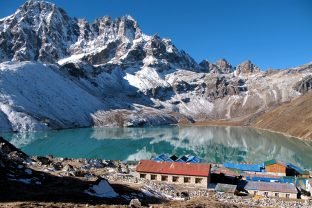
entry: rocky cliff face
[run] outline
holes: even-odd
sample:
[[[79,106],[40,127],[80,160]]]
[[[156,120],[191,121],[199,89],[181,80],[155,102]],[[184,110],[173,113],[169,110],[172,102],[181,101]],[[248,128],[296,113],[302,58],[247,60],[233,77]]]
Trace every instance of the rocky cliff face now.
[[[236,73],[237,75],[242,74],[248,74],[258,72],[260,72],[260,68],[255,65],[249,60],[244,62],[243,62],[236,67]]]
[[[0,35],[1,61],[12,60],[17,61],[34,60],[52,62],[57,60],[69,54],[67,48],[76,41],[79,34],[79,28],[75,20],[68,16],[65,11],[53,4],[41,1],[30,0],[23,5],[12,15],[0,20]]]
[[[304,94],[312,90],[312,75],[308,75],[308,76],[301,78],[303,79],[299,81],[295,84],[294,89]]]
[[[119,125],[128,126],[172,124],[181,120],[222,119],[235,119],[252,115],[293,99],[312,88],[308,77],[311,73],[312,64],[292,69],[275,71],[268,73],[262,71],[249,60],[234,67],[224,58],[212,63],[206,60],[198,64],[185,52],[176,48],[171,40],[144,34],[134,19],[130,15],[113,20],[109,17],[100,18],[91,23],[83,19],[70,18],[64,10],[51,3],[38,0],[29,0],[12,15],[0,20],[0,94],[0,130],[5,131],[38,130],[90,126],[94,125],[103,126]]]
[[[105,17],[95,20],[92,24],[82,19],[77,20],[68,16],[64,10],[51,3],[38,0],[29,0],[23,5],[12,15],[6,18],[0,20],[0,46],[2,50],[0,58],[1,61],[13,60],[14,61],[37,61],[53,63],[59,62],[63,64],[70,60],[77,59],[86,62],[91,65],[117,64],[123,67],[142,65],[149,66],[156,66],[160,69],[164,69],[172,67],[180,67],[195,70],[200,68],[196,62],[187,54],[183,51],[178,50],[168,39],[162,39],[157,36],[148,36],[143,34],[136,21],[130,16],[126,16],[113,20],[109,17]]]
[[[205,72],[209,72],[219,74],[228,74],[233,72],[234,70],[234,69],[230,63],[226,60],[224,59],[220,59],[215,62],[217,63],[210,63],[208,60],[204,60],[199,64]]]

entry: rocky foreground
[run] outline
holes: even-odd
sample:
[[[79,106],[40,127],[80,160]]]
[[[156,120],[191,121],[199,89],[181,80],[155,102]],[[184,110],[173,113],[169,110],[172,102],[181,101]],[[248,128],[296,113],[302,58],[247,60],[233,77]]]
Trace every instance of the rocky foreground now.
[[[81,159],[55,158],[51,156],[43,157],[39,156],[31,157],[22,152],[9,143],[0,138],[0,207],[32,207],[36,206],[49,207],[70,207],[74,206],[79,207],[142,207],[150,206],[157,207],[257,207],[261,206],[268,207],[274,207],[278,206],[289,207],[309,207],[312,205],[302,200],[290,201],[285,201],[281,199],[241,197],[235,196],[231,194],[219,194],[209,189],[188,188],[181,186],[174,186],[150,181],[143,179],[136,178],[134,174],[135,165],[129,165],[116,161],[109,161],[94,159],[89,160]]]

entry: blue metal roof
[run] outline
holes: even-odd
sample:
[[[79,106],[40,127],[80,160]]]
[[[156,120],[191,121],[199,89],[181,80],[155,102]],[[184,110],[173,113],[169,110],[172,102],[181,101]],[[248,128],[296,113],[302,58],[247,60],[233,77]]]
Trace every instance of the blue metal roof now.
[[[223,163],[224,167],[228,168],[241,170],[244,171],[262,172],[266,171],[264,169],[264,165],[262,164],[241,164],[227,163]]]
[[[176,162],[186,162],[180,158],[175,161]]]
[[[202,159],[197,156],[191,155],[190,155],[187,160],[186,162],[194,163],[198,163],[202,162]]]
[[[280,182],[280,178],[275,178],[271,177],[273,178],[267,177],[262,177],[254,176],[250,177],[252,176],[247,176],[246,179],[248,181],[260,181],[267,182],[271,182],[275,181]]]
[[[162,161],[171,162],[175,162],[171,159],[170,158],[167,154],[162,153],[162,154],[159,155],[152,159],[154,161]]]
[[[295,178],[293,177],[281,177],[279,181],[279,182],[284,183],[293,183],[294,184],[295,182]]]
[[[185,162],[188,160],[188,157],[185,155],[182,156],[177,159],[182,162],[182,161]]]
[[[246,175],[246,180],[249,181],[256,181],[271,182],[288,183],[292,183],[294,184],[296,180],[295,177],[288,176],[278,177],[273,177],[268,175],[266,176],[260,176],[254,175],[252,176],[248,175],[247,177]],[[297,178],[297,182],[299,180],[302,180]]]
[[[173,159],[177,157],[175,155],[171,156],[167,154],[163,153],[151,159],[154,161],[158,161],[175,162],[183,162],[194,163],[198,163],[202,162],[202,159],[199,157],[195,155],[184,155],[174,160]]]
[[[287,163],[287,166],[293,169],[300,174],[302,174],[306,172],[299,167],[293,164],[289,163]]]

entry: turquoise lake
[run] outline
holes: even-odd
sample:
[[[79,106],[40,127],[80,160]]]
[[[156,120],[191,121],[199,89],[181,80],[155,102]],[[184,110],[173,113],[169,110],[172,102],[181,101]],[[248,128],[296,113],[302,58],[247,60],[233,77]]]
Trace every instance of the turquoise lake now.
[[[286,162],[290,162],[304,168],[312,170],[312,143],[305,142],[294,138],[284,136],[280,134],[263,131],[245,127],[149,127],[145,128],[95,128],[73,129],[54,131],[38,132],[14,134],[8,133],[2,135],[12,143],[30,155],[52,155],[60,157],[81,158],[96,158],[116,160],[132,160],[149,159],[156,154],[165,153],[180,155],[185,154],[196,154],[208,162],[214,162],[218,163],[227,162],[261,162],[272,159],[278,159]]]

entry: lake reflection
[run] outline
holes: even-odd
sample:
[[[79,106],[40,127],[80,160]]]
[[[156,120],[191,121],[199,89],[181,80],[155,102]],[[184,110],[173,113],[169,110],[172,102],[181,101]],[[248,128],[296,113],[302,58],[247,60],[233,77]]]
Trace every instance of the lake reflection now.
[[[273,158],[282,160],[286,162],[291,162],[305,168],[312,169],[312,144],[294,138],[286,137],[282,135],[245,127],[158,127],[156,128],[92,128],[42,132],[18,134],[5,134],[7,139],[27,153],[31,155],[46,155],[50,154],[61,157],[88,158],[97,158],[119,160],[130,160],[149,159],[151,156],[162,153],[167,153],[180,155],[189,153],[198,155],[207,161],[221,163],[226,161],[239,162],[262,162]]]

